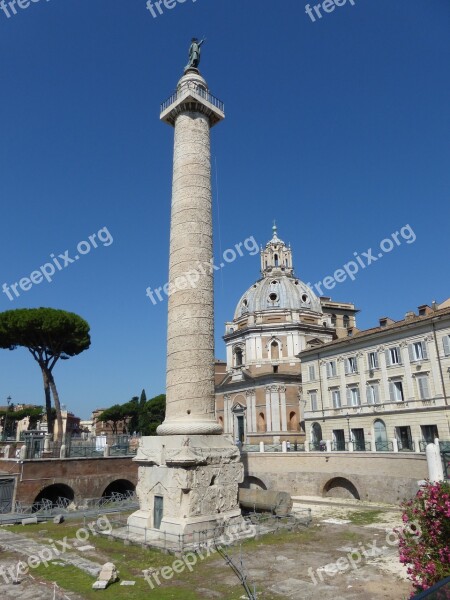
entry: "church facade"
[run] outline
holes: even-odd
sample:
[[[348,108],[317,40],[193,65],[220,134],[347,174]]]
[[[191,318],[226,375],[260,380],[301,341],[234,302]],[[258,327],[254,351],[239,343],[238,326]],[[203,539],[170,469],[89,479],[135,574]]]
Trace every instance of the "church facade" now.
[[[356,328],[355,316],[357,312],[353,304],[334,302],[329,298],[318,298],[307,285],[295,276],[291,248],[280,239],[274,225],[272,238],[261,251],[261,277],[248,288],[237,303],[233,320],[226,323],[224,339],[226,346],[226,363],[216,361],[216,415],[226,434],[232,435],[234,439],[247,444],[256,444],[262,441],[266,444],[277,444],[282,441],[303,443],[305,437],[304,414],[299,353],[325,344],[341,337],[347,337],[348,332]]]

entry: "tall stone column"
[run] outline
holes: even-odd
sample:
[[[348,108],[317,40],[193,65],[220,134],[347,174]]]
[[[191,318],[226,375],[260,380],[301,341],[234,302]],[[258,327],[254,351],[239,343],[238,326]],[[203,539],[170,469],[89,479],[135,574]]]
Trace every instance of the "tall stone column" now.
[[[211,95],[205,81],[196,68],[190,68],[180,80],[175,93],[162,105],[161,119],[175,128],[170,242],[167,364],[167,404],[165,421],[157,430],[158,436],[142,438],[135,460],[139,465],[137,492],[140,508],[128,518],[128,531],[148,542],[180,549],[214,538],[219,530],[230,527],[239,529],[243,524],[238,501],[238,486],[244,475],[239,451],[232,440],[224,435],[215,417],[214,394],[214,331],[212,217],[210,143],[210,128],[224,119],[223,104]]]
[[[167,398],[166,419],[158,429],[158,435],[196,434],[219,434],[223,431],[215,419],[214,400],[214,324],[212,212],[210,141],[210,127],[224,118],[222,103],[210,95],[205,81],[196,69],[190,69],[178,83],[176,96],[169,99],[169,106],[163,105],[161,120],[175,127],[173,167],[169,277],[169,295],[166,390]]]

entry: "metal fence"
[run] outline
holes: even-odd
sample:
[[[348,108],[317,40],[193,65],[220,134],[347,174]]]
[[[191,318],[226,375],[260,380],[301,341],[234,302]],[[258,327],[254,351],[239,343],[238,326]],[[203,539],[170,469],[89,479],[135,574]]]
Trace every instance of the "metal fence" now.
[[[247,514],[239,525],[229,525],[223,524],[187,534],[176,534],[150,528],[142,528],[135,525],[129,526],[126,515],[118,515],[111,518],[108,513],[108,519],[114,529],[109,535],[116,539],[125,540],[129,542],[165,550],[171,552],[179,552],[191,549],[195,551],[213,543],[227,546],[232,545],[245,539],[256,538],[262,535],[283,530],[294,531],[309,526],[312,520],[311,509],[301,509],[287,516],[282,516],[260,513],[253,513]]]
[[[49,441],[46,445],[42,439],[42,443],[26,444],[26,460],[36,460],[46,458],[96,458],[105,456],[105,453],[106,445],[101,442],[97,442],[89,440],[76,439],[70,439],[62,443]],[[117,440],[112,439],[108,441],[108,452],[106,456],[132,456],[136,455],[137,449],[137,445],[131,445],[129,441]]]
[[[375,441],[375,447],[377,452],[393,452],[393,442],[389,441]]]
[[[38,521],[46,521],[51,519],[56,515],[62,514],[67,518],[86,518],[96,516],[100,514],[128,512],[139,508],[139,504],[135,492],[130,491],[125,493],[118,493],[114,492],[110,496],[85,500],[83,506],[75,507],[71,506],[71,500],[64,497],[60,497],[53,501],[46,499],[36,502],[32,505],[27,505],[17,501],[12,508],[12,512],[5,514],[0,514],[0,525],[10,523],[18,523],[24,518],[31,516],[37,517]]]
[[[371,451],[371,442],[367,442],[359,440],[355,440],[353,441],[354,447],[354,451],[361,451],[359,452]]]

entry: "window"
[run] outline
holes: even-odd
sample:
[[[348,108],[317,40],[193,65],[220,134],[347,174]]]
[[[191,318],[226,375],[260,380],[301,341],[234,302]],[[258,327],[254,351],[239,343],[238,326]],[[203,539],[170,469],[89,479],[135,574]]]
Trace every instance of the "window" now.
[[[242,366],[243,364],[243,354],[242,349],[238,347],[238,348],[235,349],[235,366],[238,367]]]
[[[278,373],[278,365],[274,365],[273,368],[273,373],[276,373],[274,374]]]
[[[315,379],[315,367],[314,365],[310,365],[309,368],[309,377],[310,381],[316,380]]]
[[[341,399],[340,390],[332,390],[332,398],[333,408],[337,409],[341,408]]]
[[[424,441],[428,443],[434,443],[435,438],[439,437],[438,433],[438,429],[436,425],[421,425],[422,436]]]
[[[336,451],[345,451],[345,434],[343,429],[339,429],[337,430],[333,430],[333,436],[334,448],[332,448]]]
[[[336,361],[329,361],[326,366],[327,372],[327,377],[329,378],[337,376]]]
[[[332,314],[331,317],[331,324],[334,328],[335,326],[336,328],[337,320],[336,314]]]
[[[350,325],[350,319],[348,315],[344,315],[343,318],[343,324],[344,328],[348,328]]]
[[[390,348],[385,351],[386,355],[386,362],[387,366],[397,365],[401,364],[401,354],[400,347],[394,347]]]
[[[390,387],[390,397],[392,402],[400,402],[404,401],[404,398],[403,385],[401,381],[391,381],[389,385]]]
[[[271,344],[270,348],[271,352],[271,358],[272,360],[276,360],[279,359],[280,355],[279,349],[279,345],[277,341],[273,341]]]
[[[368,355],[368,365],[370,370],[378,369],[379,367],[378,357],[378,353],[376,352],[369,352]]]
[[[417,387],[420,400],[421,399],[429,399],[430,397],[428,380],[428,376],[426,375],[416,376]]]
[[[443,337],[443,343],[444,355],[446,356],[450,356],[450,335],[447,335]]]
[[[317,391],[312,391],[311,393],[310,391],[310,396],[311,410],[313,411],[317,411]]]
[[[371,405],[378,404],[379,402],[379,384],[377,383],[371,383],[367,385],[366,393],[367,395],[367,404]]]
[[[376,420],[374,423],[374,431],[375,445],[376,451],[388,451],[391,449],[388,440],[387,436],[387,432],[385,424],[382,420]]]
[[[274,257],[274,261],[275,267],[278,267],[279,265],[279,259],[277,254],[275,254]]]
[[[411,362],[423,360],[426,360],[428,357],[426,343],[421,341],[419,342],[415,342],[408,345],[409,357]]]
[[[357,367],[357,359],[354,355],[353,357],[348,357],[345,361],[345,373],[348,374],[356,373],[358,372]]]
[[[360,392],[358,387],[350,387],[352,388],[347,388],[347,404],[350,406],[360,406]]]

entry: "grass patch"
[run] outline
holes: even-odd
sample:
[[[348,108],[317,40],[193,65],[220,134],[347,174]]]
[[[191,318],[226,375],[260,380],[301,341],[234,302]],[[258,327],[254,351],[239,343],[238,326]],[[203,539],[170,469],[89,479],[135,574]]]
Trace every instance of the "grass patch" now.
[[[352,524],[363,526],[368,525],[375,523],[380,522],[380,518],[379,518],[383,511],[377,510],[370,510],[366,511],[358,511],[349,513],[346,518],[350,520]]]

